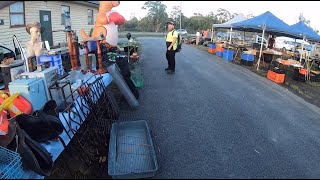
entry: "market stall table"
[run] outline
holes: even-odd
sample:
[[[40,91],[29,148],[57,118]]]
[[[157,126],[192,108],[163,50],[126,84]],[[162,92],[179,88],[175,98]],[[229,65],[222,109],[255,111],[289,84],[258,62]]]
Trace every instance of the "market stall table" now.
[[[80,118],[78,118],[72,119],[76,121],[77,122],[70,121],[71,124],[67,125],[69,124],[67,124],[68,119],[65,121],[61,119],[68,118],[68,116],[67,115],[63,116],[63,113],[59,113],[59,117],[64,126],[66,131],[63,131],[63,132],[60,136],[63,140],[66,145],[68,145],[73,137],[75,135],[72,133],[68,133],[70,129],[69,125],[72,125],[71,126],[73,130],[78,130],[81,126],[77,123],[80,123]],[[56,161],[64,149],[62,142],[58,141],[50,141],[50,143],[49,144],[41,143],[47,150],[52,156],[52,161]],[[23,178],[26,179],[43,179],[44,177],[45,176],[41,176],[30,170],[24,170],[24,173]],[[101,74],[105,87],[106,87],[112,82],[112,78],[110,74],[108,73],[103,73],[105,74]],[[79,104],[75,103],[77,105],[74,107],[72,108],[80,109]],[[84,118],[84,114],[80,111],[78,111],[82,114],[79,115]],[[88,81],[93,81],[96,79],[88,77],[91,79]],[[95,75],[96,77],[101,75]],[[77,97],[78,100],[81,97]]]
[[[272,57],[270,63],[272,63],[275,59],[280,57],[281,55],[282,57],[282,52],[280,52],[273,50],[266,50],[262,51],[262,56],[263,66],[265,66],[265,61],[266,63],[265,58],[265,56],[271,55]]]

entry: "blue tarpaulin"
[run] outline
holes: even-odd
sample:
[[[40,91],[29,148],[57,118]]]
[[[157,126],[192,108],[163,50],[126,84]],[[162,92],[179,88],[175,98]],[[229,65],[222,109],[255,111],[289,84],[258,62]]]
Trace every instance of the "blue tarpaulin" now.
[[[267,26],[266,27],[265,31],[266,33],[278,36],[283,36],[287,37],[296,38],[298,39],[301,38],[295,31],[291,30],[290,26],[288,25],[284,22],[271,13],[271,12],[268,11],[260,15],[247,20],[232,24],[233,28],[233,29],[242,31],[255,32],[260,32],[260,34],[263,30],[263,25]]]
[[[320,40],[320,36],[305,24],[305,23],[301,21],[295,24],[290,26],[292,29],[294,31],[301,36],[300,38],[302,39],[304,35],[305,37],[305,38],[312,41],[316,41],[319,42]]]

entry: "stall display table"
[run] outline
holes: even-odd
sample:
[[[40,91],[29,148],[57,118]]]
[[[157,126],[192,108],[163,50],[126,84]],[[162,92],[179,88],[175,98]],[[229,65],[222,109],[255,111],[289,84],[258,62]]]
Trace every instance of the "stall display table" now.
[[[81,125],[80,124],[80,118],[78,117],[73,118],[73,121],[69,121],[67,113],[65,113],[59,112],[59,117],[65,128],[63,132],[60,136],[63,140],[66,145],[68,145],[73,137],[75,133],[69,133],[70,131],[70,127],[71,125],[73,131],[79,129]],[[62,142],[58,141],[50,141],[50,143],[49,144],[41,143],[47,150],[48,152],[52,154],[52,161],[56,161],[60,154],[63,152],[64,148]],[[37,174],[30,170],[24,170],[24,173],[23,178],[26,179],[43,179],[44,177]],[[106,88],[112,81],[112,76],[108,73],[103,73],[105,74],[101,74],[103,82]],[[75,103],[75,107],[72,108],[77,110],[81,108],[78,103]],[[79,102],[81,97],[77,96],[75,102]],[[85,117],[81,110],[80,113],[81,118]],[[88,77],[91,79],[88,81],[93,81],[96,79]],[[101,75],[95,75],[96,77]],[[70,122],[69,125],[67,122]],[[65,120],[61,119],[66,119],[66,121]],[[98,100],[97,98],[96,101]]]

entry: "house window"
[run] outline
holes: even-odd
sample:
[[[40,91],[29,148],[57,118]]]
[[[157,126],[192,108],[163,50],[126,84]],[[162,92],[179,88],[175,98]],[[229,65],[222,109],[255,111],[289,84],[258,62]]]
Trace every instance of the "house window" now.
[[[88,25],[93,25],[94,24],[93,17],[93,10],[89,9],[88,10],[87,14],[88,12]]]
[[[62,5],[61,8],[61,25],[65,25],[65,18],[64,14],[65,12],[69,12],[70,14],[70,6],[68,6]]]
[[[10,19],[10,26],[13,27],[25,26],[25,13],[24,2],[16,2],[18,3],[11,4],[9,9]]]

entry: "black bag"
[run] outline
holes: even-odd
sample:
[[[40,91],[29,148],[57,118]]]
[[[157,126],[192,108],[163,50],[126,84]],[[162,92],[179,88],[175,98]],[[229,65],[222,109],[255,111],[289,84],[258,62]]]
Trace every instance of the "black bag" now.
[[[22,160],[22,166],[33,171],[38,174],[44,176],[49,176],[51,173],[54,165],[50,154],[43,146],[31,139],[29,135],[22,129],[19,126],[16,122],[15,119],[11,119],[9,125],[9,130],[7,135],[0,135],[0,145],[13,151],[17,151],[20,155]]]
[[[178,46],[177,44],[177,49],[174,51],[179,52],[180,52],[182,48],[182,43],[180,34],[178,32],[178,38],[177,39],[178,43],[177,41]],[[173,34],[175,30],[172,32],[172,36]]]

